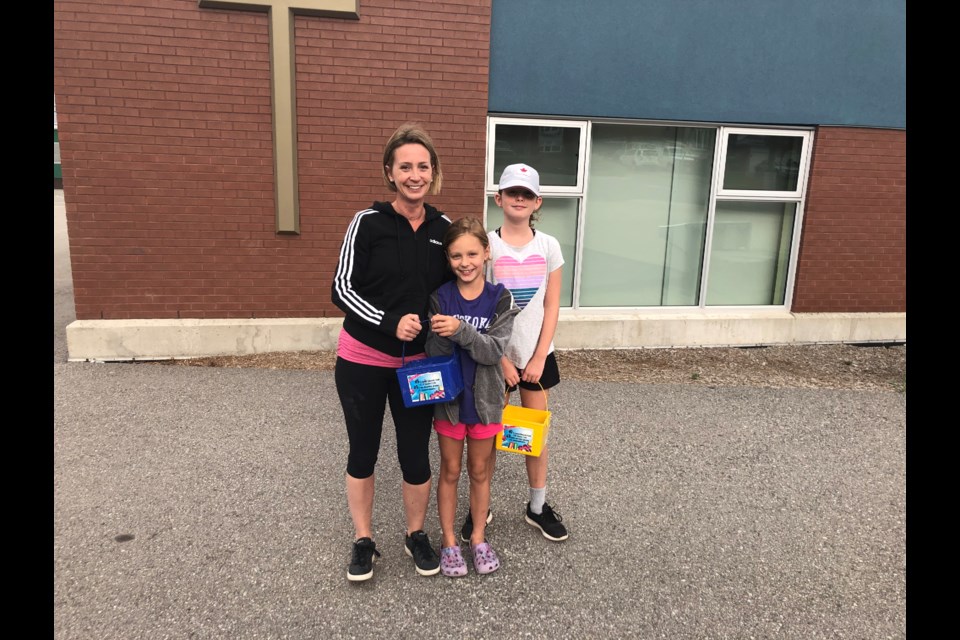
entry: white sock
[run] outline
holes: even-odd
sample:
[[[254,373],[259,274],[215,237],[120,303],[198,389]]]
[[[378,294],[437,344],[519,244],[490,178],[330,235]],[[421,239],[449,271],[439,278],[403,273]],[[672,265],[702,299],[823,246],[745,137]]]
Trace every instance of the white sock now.
[[[531,512],[538,515],[542,513],[542,508],[545,502],[546,487],[536,488],[531,487],[529,490],[530,500],[530,508]]]

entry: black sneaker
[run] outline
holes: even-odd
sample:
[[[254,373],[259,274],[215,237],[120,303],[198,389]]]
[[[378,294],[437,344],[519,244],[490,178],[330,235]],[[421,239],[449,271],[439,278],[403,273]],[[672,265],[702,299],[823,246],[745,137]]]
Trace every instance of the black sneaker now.
[[[414,559],[415,566],[417,573],[423,576],[429,576],[434,575],[440,572],[440,563],[439,556],[433,548],[426,533],[421,530],[417,530],[405,538],[405,552]]]
[[[460,536],[463,542],[469,543],[473,530],[472,513],[468,510],[466,517],[461,529]],[[486,519],[486,524],[490,524],[493,518],[492,511],[488,509],[488,513]]]
[[[541,514],[534,514],[530,509],[530,505],[528,501],[527,505],[525,519],[527,523],[538,528],[544,537],[552,541],[562,541],[568,539],[568,534],[566,529],[562,523],[562,518],[559,513],[555,512],[549,504],[544,503]]]
[[[353,545],[352,558],[348,570],[348,580],[353,581],[364,581],[370,579],[373,575],[373,564],[374,556],[379,557],[381,555],[376,549],[375,543],[368,537],[364,537],[355,541]]]

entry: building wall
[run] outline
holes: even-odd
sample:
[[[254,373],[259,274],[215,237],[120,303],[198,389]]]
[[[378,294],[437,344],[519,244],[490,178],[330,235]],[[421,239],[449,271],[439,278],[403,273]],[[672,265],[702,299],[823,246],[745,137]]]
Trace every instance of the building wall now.
[[[62,170],[60,156],[58,132],[55,124],[53,132],[54,138],[54,163],[53,167],[54,189],[62,189]]]
[[[499,115],[622,118],[657,121],[697,121],[719,124],[817,126],[791,311],[798,313],[904,312],[906,307],[905,253],[906,185],[905,127],[906,65],[906,8],[903,0],[854,0],[850,2],[770,0],[690,1],[680,5],[652,0],[610,0],[599,10],[596,4],[492,0],[490,111]]]
[[[557,343],[572,348],[905,340],[905,127],[902,3],[885,0],[844,3],[741,0],[721,4],[740,21],[719,14],[714,2],[689,2],[681,13],[671,4],[614,0],[602,16],[588,3],[559,3],[547,12],[542,0],[511,4],[501,0],[434,0],[413,5],[393,0],[362,0],[359,20],[295,17],[300,234],[276,233],[268,17],[264,12],[200,9],[196,0],[58,0],[54,5],[55,95],[77,319],[66,331],[71,359],[124,359],[333,348],[342,315],[329,301],[329,286],[344,230],[355,212],[389,196],[379,170],[384,139],[404,120],[421,120],[434,135],[444,168],[444,193],[429,200],[453,217],[482,214],[486,124],[488,112],[817,126],[792,308],[719,317],[703,314],[630,313],[613,317],[563,315]],[[661,48],[639,58],[623,39],[596,29],[596,19],[633,35],[635,8],[642,8],[643,46]],[[780,12],[801,32],[819,25],[823,41],[799,43]],[[679,27],[703,26],[709,15],[717,33],[695,41]],[[771,58],[771,33],[791,45]],[[731,58],[723,48],[732,42],[741,58]],[[848,24],[858,10],[863,24]]]
[[[329,300],[333,269],[345,228],[355,212],[390,196],[379,175],[383,144],[397,126],[408,119],[423,122],[437,143],[444,174],[444,191],[429,200],[454,218],[481,214],[489,51],[490,0],[441,0],[410,6],[390,0],[362,0],[359,21],[297,16],[295,22],[300,218],[300,235],[277,235],[275,221],[268,15],[262,12],[200,9],[196,0],[59,0],[54,5],[55,90],[77,319],[257,318],[342,316]]]
[[[490,111],[499,113],[610,117],[727,123],[866,126],[901,129],[906,127],[906,3],[902,0],[685,0],[676,3],[659,0],[605,0],[601,2],[574,2],[551,0],[493,0],[491,46]]]
[[[905,131],[822,127],[816,134],[800,248],[792,310],[796,312],[906,312],[906,135]]]

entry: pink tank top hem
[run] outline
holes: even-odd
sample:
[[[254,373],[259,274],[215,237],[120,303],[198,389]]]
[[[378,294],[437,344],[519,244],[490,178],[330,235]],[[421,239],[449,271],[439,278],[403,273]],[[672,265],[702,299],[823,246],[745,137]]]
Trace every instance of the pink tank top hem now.
[[[396,369],[400,367],[404,361],[413,361],[425,358],[426,354],[422,353],[409,356],[405,358],[390,356],[358,341],[342,328],[338,338],[337,356],[352,363]]]

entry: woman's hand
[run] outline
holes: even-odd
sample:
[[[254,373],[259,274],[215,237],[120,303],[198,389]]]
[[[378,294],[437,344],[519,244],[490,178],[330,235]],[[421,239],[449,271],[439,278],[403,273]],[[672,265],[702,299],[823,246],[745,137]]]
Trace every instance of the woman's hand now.
[[[516,386],[520,380],[519,374],[516,368],[510,360],[505,357],[501,357],[501,364],[504,375],[504,379],[507,385],[511,387]]]
[[[419,334],[422,328],[419,318],[416,314],[406,314],[400,318],[396,331],[396,337],[402,341],[413,341]]]
[[[440,314],[436,314],[431,317],[431,329],[438,335],[447,339],[456,332],[460,325],[460,320],[456,317]]]

